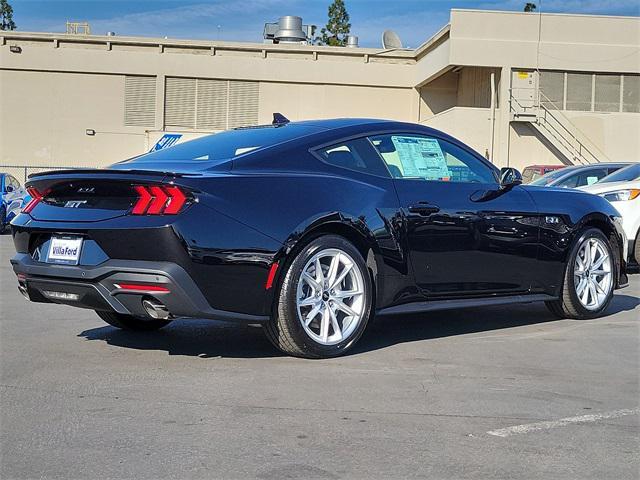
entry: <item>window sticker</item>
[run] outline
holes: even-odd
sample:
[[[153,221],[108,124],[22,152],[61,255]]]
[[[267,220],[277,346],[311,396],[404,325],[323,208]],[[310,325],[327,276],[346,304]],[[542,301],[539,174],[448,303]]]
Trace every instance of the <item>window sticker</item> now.
[[[600,179],[596,176],[587,176],[587,185],[591,185],[597,182]]]
[[[449,180],[451,176],[444,154],[437,140],[433,139],[414,137],[392,136],[391,138],[400,159],[405,177],[420,177],[430,180]]]

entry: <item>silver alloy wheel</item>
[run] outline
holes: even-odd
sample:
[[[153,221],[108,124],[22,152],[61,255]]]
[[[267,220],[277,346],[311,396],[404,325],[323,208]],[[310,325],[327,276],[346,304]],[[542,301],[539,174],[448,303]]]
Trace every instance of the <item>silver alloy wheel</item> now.
[[[598,310],[607,300],[611,292],[613,286],[612,263],[607,247],[603,241],[597,238],[587,238],[580,246],[577,253],[574,266],[574,283],[577,296],[581,304],[588,310]]]
[[[315,253],[305,264],[297,286],[296,306],[299,319],[306,333],[316,342],[322,345],[334,345],[349,337],[357,328],[364,316],[365,302],[365,285],[362,272],[351,256],[342,250],[335,248],[328,248]]]

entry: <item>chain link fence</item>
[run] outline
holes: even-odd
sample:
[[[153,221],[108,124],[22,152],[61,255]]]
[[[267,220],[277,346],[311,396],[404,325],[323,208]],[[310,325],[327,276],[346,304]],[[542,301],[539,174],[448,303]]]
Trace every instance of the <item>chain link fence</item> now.
[[[67,166],[46,166],[24,165],[8,165],[0,164],[0,173],[8,173],[14,177],[23,184],[27,181],[29,175],[36,173],[55,170],[64,170],[80,168],[97,168],[95,167]]]

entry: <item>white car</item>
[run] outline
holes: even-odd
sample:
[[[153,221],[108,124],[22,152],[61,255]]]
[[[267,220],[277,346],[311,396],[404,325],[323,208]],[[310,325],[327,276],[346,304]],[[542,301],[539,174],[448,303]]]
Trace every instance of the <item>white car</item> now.
[[[578,188],[584,191],[604,197],[615,207],[622,216],[624,230],[629,241],[629,258],[640,265],[640,163],[634,163],[603,178],[598,183]]]

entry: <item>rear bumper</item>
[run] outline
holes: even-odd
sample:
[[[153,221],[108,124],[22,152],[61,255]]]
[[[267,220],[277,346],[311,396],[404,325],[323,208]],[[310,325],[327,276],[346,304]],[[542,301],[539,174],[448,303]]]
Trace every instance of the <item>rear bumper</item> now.
[[[33,302],[60,303],[88,309],[113,311],[124,314],[143,316],[147,316],[142,304],[143,299],[151,297],[164,304],[173,317],[185,317],[206,318],[229,321],[259,323],[267,321],[269,317],[213,309],[188,273],[179,265],[169,262],[109,260],[95,266],[74,266],[49,264],[34,261],[29,254],[19,253],[11,259],[14,272],[18,275],[20,284]],[[151,284],[165,287],[161,292],[152,292],[125,290],[118,286],[123,283],[136,284]],[[52,292],[72,295],[52,295]]]

